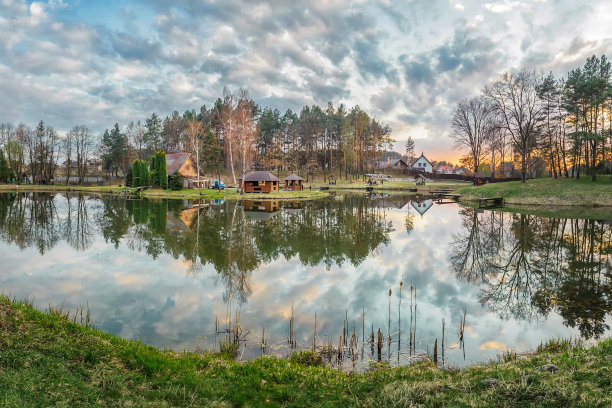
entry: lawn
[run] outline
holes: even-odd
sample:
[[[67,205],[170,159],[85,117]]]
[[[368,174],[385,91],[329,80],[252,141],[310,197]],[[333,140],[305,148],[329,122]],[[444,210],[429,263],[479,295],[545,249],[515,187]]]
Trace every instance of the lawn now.
[[[30,305],[0,297],[0,407],[63,406],[67,407],[100,406],[176,407],[191,406],[224,407],[243,406],[350,407],[460,406],[473,407],[493,406],[506,407],[538,406],[545,407],[564,407],[568,406],[599,407],[612,406],[612,340],[606,340],[587,349],[568,341],[550,341],[533,355],[523,359],[508,353],[502,361],[462,370],[441,369],[429,361],[402,368],[389,368],[374,365],[368,373],[348,374],[321,365],[318,358],[298,359],[312,362],[308,365],[272,357],[261,357],[249,362],[236,362],[223,355],[180,353],[159,350],[134,341],[128,341],[77,323],[75,318],[57,310],[45,313],[36,310]],[[547,364],[555,364],[551,372],[544,369]]]
[[[508,204],[558,206],[582,206],[586,207],[601,206],[612,206],[612,175],[601,175],[596,182],[591,181],[591,177],[583,177],[579,179],[567,178],[560,178],[556,180],[547,178],[528,180],[524,183],[519,182],[491,183],[481,186],[467,186],[458,188],[454,191],[462,195],[461,200],[473,201],[480,197],[503,197]]]

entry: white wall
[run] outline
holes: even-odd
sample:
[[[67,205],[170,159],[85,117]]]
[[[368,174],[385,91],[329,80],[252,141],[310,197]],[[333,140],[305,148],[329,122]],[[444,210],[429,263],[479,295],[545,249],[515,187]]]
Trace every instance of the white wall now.
[[[432,173],[433,169],[431,165],[425,158],[421,157],[418,158],[420,159],[418,159],[413,163],[412,168],[417,170],[421,170],[428,173]]]

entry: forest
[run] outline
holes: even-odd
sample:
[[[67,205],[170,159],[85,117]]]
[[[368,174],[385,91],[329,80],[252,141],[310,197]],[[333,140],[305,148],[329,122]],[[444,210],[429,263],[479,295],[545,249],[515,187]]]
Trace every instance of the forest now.
[[[82,183],[93,167],[100,168],[107,176],[124,176],[136,160],[147,160],[158,151],[192,153],[201,172],[219,176],[221,171],[227,172],[234,183],[239,176],[252,169],[285,170],[298,172],[309,177],[317,170],[348,178],[363,174],[374,165],[375,160],[384,159],[390,152],[391,128],[357,106],[348,108],[342,104],[336,107],[330,101],[325,108],[316,105],[304,106],[298,114],[289,109],[285,112],[258,105],[243,88],[234,93],[225,87],[222,96],[209,107],[205,106],[180,113],[176,111],[163,118],[154,113],[148,118],[123,125],[116,123],[99,136],[86,125],[77,125],[64,135],[42,120],[33,128],[23,123],[18,124],[4,123],[0,124],[0,163],[0,179],[13,178],[20,182],[45,183],[52,179],[58,169],[62,169],[67,179]],[[23,169],[19,173],[11,169]]]
[[[545,74],[533,70],[523,69],[515,73],[505,73],[495,81],[486,85],[480,94],[463,100],[458,103],[450,119],[454,146],[466,154],[461,161],[476,172],[485,164],[489,166],[492,174],[507,172],[509,165],[514,163],[523,182],[529,169],[541,161],[551,177],[579,177],[583,174],[588,175],[595,181],[598,173],[612,173],[612,75],[611,64],[605,56],[588,58],[584,66],[570,71],[566,77],[556,77],[553,73]]]

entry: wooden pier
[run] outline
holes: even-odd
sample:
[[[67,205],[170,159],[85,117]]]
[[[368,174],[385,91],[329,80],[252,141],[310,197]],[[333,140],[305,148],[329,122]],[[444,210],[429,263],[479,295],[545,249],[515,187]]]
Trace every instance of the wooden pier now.
[[[498,207],[503,206],[504,202],[504,201],[503,197],[496,197],[492,198],[478,198],[478,204],[479,208],[481,208]]]

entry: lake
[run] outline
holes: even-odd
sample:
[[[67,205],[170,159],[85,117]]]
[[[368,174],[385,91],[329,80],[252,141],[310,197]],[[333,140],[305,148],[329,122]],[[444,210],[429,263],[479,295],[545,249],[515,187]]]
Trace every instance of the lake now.
[[[40,310],[53,306],[72,311],[88,307],[97,327],[128,339],[177,350],[214,350],[226,338],[225,329],[239,321],[240,359],[250,359],[263,353],[284,355],[289,352],[290,321],[293,307],[292,338],[298,348],[311,348],[316,329],[316,347],[337,349],[340,335],[344,359],[355,360],[355,366],[362,366],[379,354],[368,342],[374,332],[383,336],[382,358],[402,365],[433,351],[435,339],[442,354],[442,325],[444,321],[444,365],[460,367],[495,358],[508,351],[529,352],[546,340],[556,338],[579,338],[590,341],[609,334],[612,309],[612,223],[608,220],[560,219],[497,211],[486,211],[399,195],[369,196],[346,194],[315,201],[134,200],[116,196],[32,193],[0,195],[0,291],[19,299],[31,299]],[[357,343],[356,353],[350,353],[351,341]],[[267,347],[261,350],[264,327]]]

